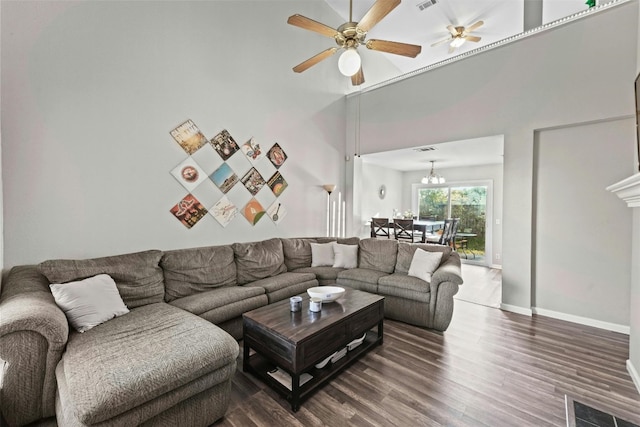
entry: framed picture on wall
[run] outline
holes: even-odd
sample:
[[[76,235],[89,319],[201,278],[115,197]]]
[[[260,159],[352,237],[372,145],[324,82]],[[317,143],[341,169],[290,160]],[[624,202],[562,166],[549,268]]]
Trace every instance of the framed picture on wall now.
[[[207,139],[192,120],[187,120],[171,131],[170,132],[171,135],[178,144],[190,155],[192,154],[202,147],[207,141]]]

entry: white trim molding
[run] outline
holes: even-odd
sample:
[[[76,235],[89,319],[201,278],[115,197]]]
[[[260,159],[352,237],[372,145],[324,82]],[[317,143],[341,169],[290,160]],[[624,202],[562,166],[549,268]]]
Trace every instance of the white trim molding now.
[[[633,382],[637,390],[640,392],[640,376],[638,372],[633,365],[631,361],[632,360],[627,359],[626,364],[627,370],[630,375]]]
[[[620,181],[607,187],[606,190],[615,194],[627,204],[629,208],[640,207],[640,172],[634,175]]]
[[[526,308],[508,304],[501,303],[500,305],[500,309],[504,311],[507,311],[528,316],[532,316],[533,313],[531,309]]]
[[[534,314],[548,317],[579,324],[620,333],[627,335],[630,335],[630,326],[622,325],[598,320],[549,310],[535,307],[532,307],[533,314]]]

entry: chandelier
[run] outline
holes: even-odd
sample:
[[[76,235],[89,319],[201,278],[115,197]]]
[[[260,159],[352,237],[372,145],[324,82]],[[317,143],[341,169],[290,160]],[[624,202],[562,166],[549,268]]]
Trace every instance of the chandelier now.
[[[445,178],[438,174],[434,172],[434,165],[435,161],[431,161],[431,169],[429,175],[423,177],[421,181],[422,184],[440,184],[445,183]]]

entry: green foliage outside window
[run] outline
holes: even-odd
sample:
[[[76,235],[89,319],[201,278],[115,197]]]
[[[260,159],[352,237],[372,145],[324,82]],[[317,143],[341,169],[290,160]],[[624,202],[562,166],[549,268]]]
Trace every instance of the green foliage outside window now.
[[[468,239],[468,249],[479,255],[484,255],[486,231],[486,221],[487,187],[481,186],[460,187],[421,188],[418,193],[419,219],[427,219],[442,220],[450,217],[459,218],[458,232],[467,232],[476,234],[478,236]],[[449,189],[451,196],[451,212],[449,212]]]

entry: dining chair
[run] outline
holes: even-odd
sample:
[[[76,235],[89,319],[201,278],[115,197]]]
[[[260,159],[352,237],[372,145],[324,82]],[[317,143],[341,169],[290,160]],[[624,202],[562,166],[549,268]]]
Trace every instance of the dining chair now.
[[[413,219],[394,219],[393,223],[394,227],[394,236],[396,240],[410,240],[413,244],[414,240],[414,234]]]
[[[371,237],[374,238],[381,237],[385,237],[390,238],[390,229],[389,231],[390,226],[388,218],[371,218]]]

